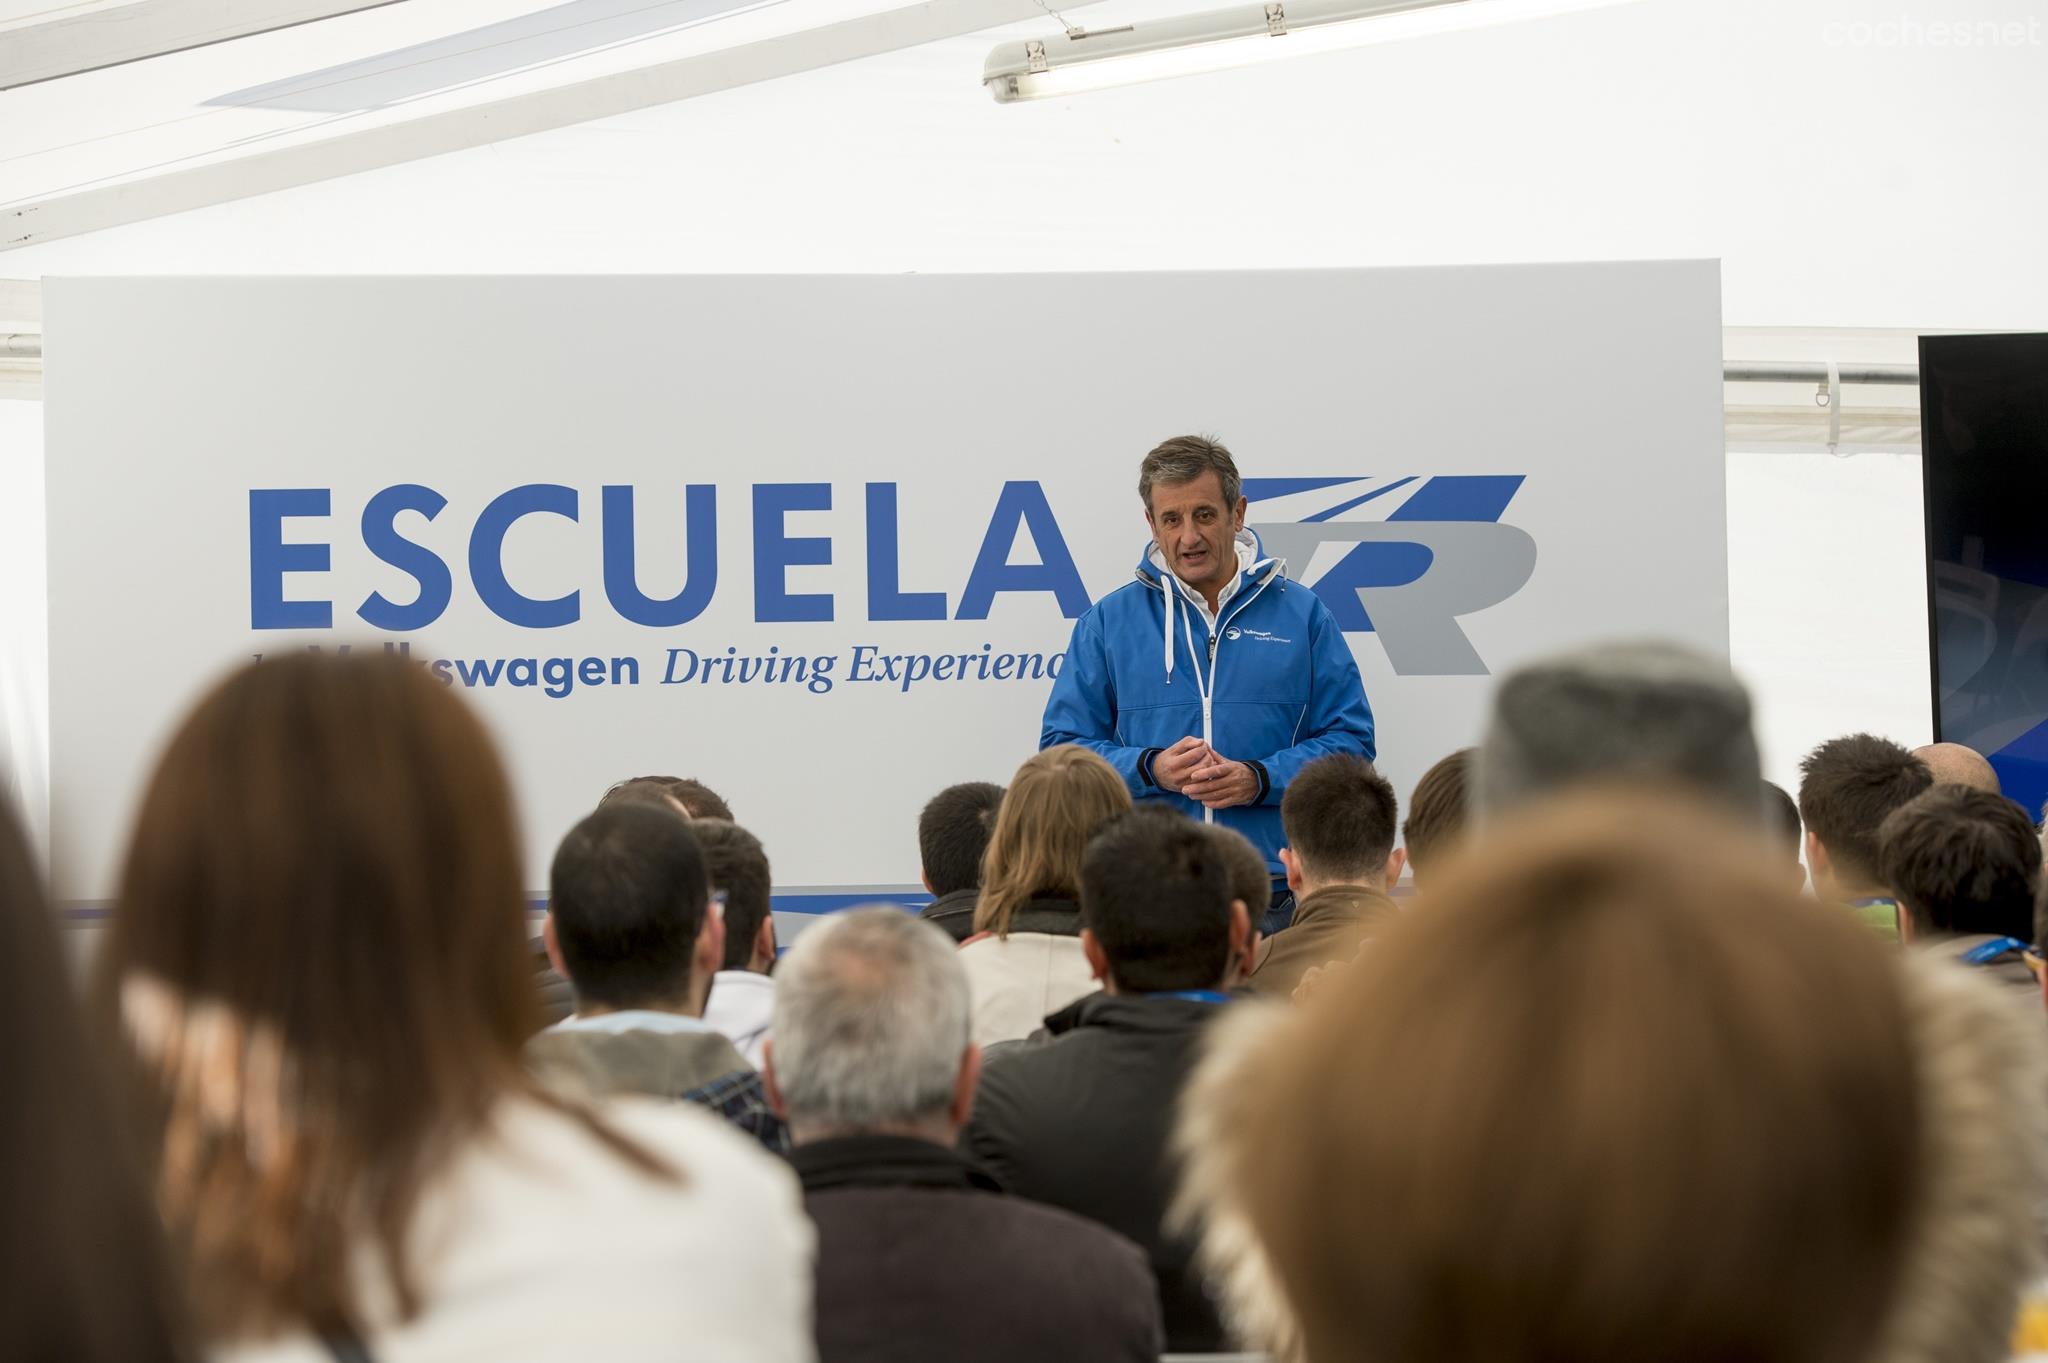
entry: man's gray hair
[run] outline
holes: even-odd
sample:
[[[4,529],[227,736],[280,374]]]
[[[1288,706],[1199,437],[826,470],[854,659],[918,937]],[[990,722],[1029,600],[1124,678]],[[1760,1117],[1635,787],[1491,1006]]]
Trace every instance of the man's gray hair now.
[[[1189,482],[1213,471],[1218,476],[1225,511],[1233,510],[1242,494],[1241,480],[1232,455],[1220,442],[1206,436],[1189,435],[1170,438],[1151,450],[1141,463],[1139,491],[1148,513],[1151,508],[1151,491],[1156,484],[1175,485]]]
[[[816,1129],[855,1130],[901,1125],[947,1112],[969,1042],[970,987],[953,941],[940,929],[897,907],[869,907],[833,914],[803,931],[776,971],[771,1044],[774,1076],[793,1126]]]
[[[1496,691],[1486,735],[1476,757],[1476,809],[1482,818],[1574,785],[1606,779],[1648,781],[1683,787],[1731,806],[1747,819],[1763,820],[1762,779],[1749,694],[1725,662],[1680,646],[1661,643],[1625,643],[1590,647],[1518,669],[1503,679]]]

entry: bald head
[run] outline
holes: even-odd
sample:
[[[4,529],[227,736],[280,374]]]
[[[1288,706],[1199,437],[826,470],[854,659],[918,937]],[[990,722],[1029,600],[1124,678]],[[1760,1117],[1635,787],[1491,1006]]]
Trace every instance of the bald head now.
[[[1989,761],[1975,750],[1959,743],[1941,742],[1914,749],[1912,755],[1930,769],[1937,784],[1951,784],[1964,786],[1996,794],[2002,793],[1998,776]]]

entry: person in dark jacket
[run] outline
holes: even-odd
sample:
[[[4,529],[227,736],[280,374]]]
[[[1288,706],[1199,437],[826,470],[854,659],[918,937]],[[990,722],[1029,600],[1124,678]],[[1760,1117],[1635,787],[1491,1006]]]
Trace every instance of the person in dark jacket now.
[[[1226,991],[1241,978],[1256,943],[1255,911],[1234,894],[1226,856],[1203,827],[1168,811],[1142,809],[1116,819],[1090,842],[1082,866],[1082,944],[1103,989],[1045,1019],[1050,1037],[991,1057],[961,1146],[1017,1194],[1086,1215],[1146,1247],[1156,1282],[1170,1351],[1215,1351],[1227,1342],[1216,1306],[1192,1261],[1193,1235],[1167,1232],[1163,1224],[1177,1178],[1167,1147],[1177,1097],[1212,1019],[1230,1004]]]
[[[935,899],[921,911],[921,916],[945,929],[957,943],[973,935],[983,858],[1004,792],[1002,787],[988,782],[970,782],[950,786],[932,798],[921,812],[918,828],[923,884]]]
[[[953,1148],[974,1096],[982,1056],[969,1037],[969,983],[952,943],[941,931],[895,908],[878,907],[837,914],[808,929],[781,963],[766,1062],[770,1094],[795,1136],[794,1163],[818,1234],[815,1319],[820,1363],[883,1363],[927,1359],[973,1363],[1156,1363],[1163,1333],[1146,1258],[1137,1245],[1080,1217],[1002,1194],[999,1183]]]
[[[1394,847],[1398,804],[1392,787],[1364,758],[1338,753],[1306,764],[1283,799],[1282,816],[1287,844],[1279,852],[1298,905],[1291,926],[1261,942],[1248,988],[1254,992],[1284,998],[1291,996],[1308,969],[1355,957],[1361,943],[1399,913],[1387,890],[1400,877],[1404,854]]]
[[[1904,942],[1911,947],[1954,960],[1999,983],[2035,996],[2041,987],[2027,960],[2044,857],[2039,836],[2026,811],[2003,795],[1958,784],[1936,785],[1887,816],[1878,832],[1879,875],[1900,899]]]

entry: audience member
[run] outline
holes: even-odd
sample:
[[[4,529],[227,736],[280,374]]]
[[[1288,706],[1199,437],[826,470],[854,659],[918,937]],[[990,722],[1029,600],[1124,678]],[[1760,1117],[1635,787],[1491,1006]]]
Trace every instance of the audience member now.
[[[1496,817],[1511,808],[1589,782],[1628,781],[1677,785],[1724,806],[1751,827],[1761,827],[1761,775],[1749,694],[1723,661],[1672,644],[1630,643],[1590,647],[1517,669],[1499,683],[1474,770],[1477,809],[1482,818]]]
[[[961,949],[973,996],[973,1037],[981,1045],[1027,1037],[1052,1014],[1093,989],[1093,976],[1081,945],[1079,897],[1082,856],[1091,836],[1109,819],[1132,808],[1124,782],[1107,762],[1082,747],[1063,745],[1038,752],[1019,767],[1001,803],[986,854],[975,920],[977,932]]]
[[[1177,1175],[1166,1145],[1177,1096],[1209,1022],[1226,1008],[1226,991],[1239,980],[1256,942],[1255,907],[1236,897],[1216,842],[1200,823],[1133,812],[1113,822],[1090,842],[1082,869],[1083,949],[1103,988],[1047,1019],[1051,1039],[991,1056],[962,1146],[1017,1194],[1076,1211],[1144,1245],[1158,1283],[1169,1350],[1215,1350],[1225,1341],[1218,1315],[1192,1262],[1193,1240],[1161,1225]]]
[[[1253,907],[1263,895],[1269,906],[1273,895],[1271,874],[1264,856],[1246,835],[1221,824],[1200,822],[1196,824],[1212,842],[1217,856],[1222,860],[1232,897]],[[1144,816],[1184,822],[1197,822],[1171,806],[1149,802],[1136,805],[1134,812]],[[1259,927],[1265,916],[1254,913],[1254,928]]]
[[[1803,889],[1807,875],[1802,860],[1804,830],[1796,801],[1785,789],[1765,780],[1763,796],[1766,830],[1772,844],[1778,848],[1793,889]]]
[[[492,744],[465,704],[424,670],[390,655],[281,655],[233,674],[198,705],[171,739],[145,795],[99,966],[101,1000],[126,1026],[164,1222],[208,1353],[243,1360],[361,1358],[414,1361],[672,1357],[681,1340],[699,1357],[796,1363],[810,1356],[807,1259],[812,1239],[789,1172],[703,1113],[623,1100],[588,1107],[543,1088],[521,1062],[535,1007],[523,944],[523,897],[510,794]],[[688,832],[675,816],[628,808],[630,813]]]
[[[1283,796],[1282,819],[1286,844],[1279,853],[1298,906],[1291,926],[1262,942],[1248,986],[1254,993],[1290,997],[1307,970],[1356,955],[1360,944],[1399,913],[1386,889],[1399,879],[1404,857],[1394,846],[1398,808],[1394,789],[1365,759],[1351,755],[1333,755],[1314,760],[1302,768]]]
[[[1797,895],[1755,857],[1748,825],[1634,788],[1569,795],[1486,828],[1486,854],[1454,865],[1430,891],[1430,908],[1388,928],[1338,985],[1298,1010],[1235,1010],[1189,1090],[1177,1143],[1188,1167],[1181,1213],[1205,1225],[1204,1256],[1244,1332],[1282,1358],[1420,1363],[1726,1363],[1988,1362],[2002,1357],[2017,1297],[2038,1256],[2033,1216],[2043,1189],[2042,1038],[1976,981],[1939,963],[1894,959],[1849,917]]]
[[[0,1297],[0,1348],[7,1358],[68,1363],[163,1363],[196,1358],[162,1238],[133,1149],[117,1125],[103,1056],[86,1033],[33,859],[8,803],[0,800],[0,1026],[16,1039],[0,1069],[8,1113],[0,1121],[0,1263],[6,1266]],[[1140,1283],[1149,1301],[1149,1274]]]
[[[2000,795],[1956,783],[1933,787],[1890,814],[1878,830],[1879,877],[1899,898],[1904,941],[1984,971],[1999,981],[2034,993],[2041,986],[2026,960],[2043,857],[2039,835],[2021,807]]]
[[[751,1066],[759,1069],[771,1023],[775,984],[770,974],[776,962],[777,946],[771,903],[772,873],[764,849],[754,834],[728,821],[706,817],[690,825],[703,853],[713,894],[723,896],[724,956],[711,984],[703,1015],[705,1022],[727,1037]]]
[[[1477,748],[1466,747],[1440,759],[1427,770],[1413,790],[1402,829],[1403,854],[1408,872],[1418,890],[1422,887],[1426,864],[1433,867],[1447,860],[1462,837],[1468,821],[1470,775]]]
[[[1937,784],[1957,784],[1994,794],[2002,794],[2001,783],[1994,767],[1983,755],[1966,745],[1950,742],[1939,742],[1914,749],[1911,754],[1928,767]]]
[[[1000,1185],[952,1148],[974,1100],[981,1053],[969,1038],[970,990],[953,943],[944,933],[893,907],[839,913],[808,929],[782,966],[767,1073],[770,1091],[797,1140],[792,1155],[818,1235],[816,1322],[820,1363],[893,1363],[908,1358],[956,1363],[1156,1363],[1163,1339],[1147,1260],[1133,1243],[1075,1215],[1001,1194]]]
[[[1890,888],[1882,882],[1878,865],[1878,830],[1886,817],[1934,784],[1929,768],[1898,744],[1867,734],[1856,734],[1824,742],[1802,761],[1799,808],[1805,827],[1807,862],[1817,897],[1849,905],[1864,922],[1888,942],[1900,940],[1899,905]]]
[[[554,963],[575,989],[577,1013],[534,1037],[525,1048],[530,1062],[544,1077],[602,1095],[626,1093],[693,1103],[717,1112],[773,1150],[787,1149],[787,1132],[767,1104],[761,1078],[726,1036],[703,1020],[707,992],[726,951],[723,923],[711,896],[705,859],[690,824],[673,812],[644,804],[613,802],[588,815],[563,840],[552,863],[546,941]]]
[[[670,803],[690,819],[716,819],[735,823],[733,811],[724,799],[702,783],[690,778],[658,775],[632,778],[615,783],[600,799],[600,806],[623,800],[629,803]]]
[[[924,886],[935,898],[920,914],[943,929],[958,943],[972,937],[984,857],[1004,788],[987,782],[969,782],[948,787],[932,798],[919,815],[918,834]]]

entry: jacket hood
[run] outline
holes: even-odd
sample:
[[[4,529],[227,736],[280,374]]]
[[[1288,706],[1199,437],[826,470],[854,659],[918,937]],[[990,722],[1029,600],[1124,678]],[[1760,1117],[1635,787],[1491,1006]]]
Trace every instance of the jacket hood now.
[[[1256,533],[1248,526],[1236,533],[1234,538],[1238,559],[1240,586],[1246,585],[1245,579],[1256,576],[1276,565],[1284,575],[1285,561],[1267,557]],[[1171,574],[1159,545],[1155,539],[1146,542],[1135,570],[1138,578],[1156,587],[1161,586]]]
[[[1162,593],[1162,668],[1170,683],[1175,666],[1175,639],[1182,610],[1194,610],[1199,595],[1170,572],[1156,539],[1147,543],[1137,569],[1138,580]],[[1247,527],[1235,533],[1239,573],[1229,589],[1233,600],[1255,589],[1256,584],[1274,575],[1284,575],[1285,563],[1279,560],[1265,557],[1257,534]],[[1206,699],[1209,685],[1196,666],[1196,682]],[[1190,650],[1194,646],[1190,635]]]
[[[1889,1302],[1872,1304],[1887,1314],[1870,1355],[1871,1363],[1959,1363],[2006,1358],[2021,1294],[2041,1270],[2043,1200],[2048,1191],[2048,1049],[2039,1003],[2024,1008],[2009,990],[1939,957],[1909,952],[1899,964],[1918,1081],[1921,1133],[1919,1202]],[[1248,1082],[1297,1011],[1273,1004],[1233,1007],[1205,1039],[1205,1054],[1185,1093],[1174,1147],[1185,1162],[1185,1179],[1172,1215],[1176,1224],[1203,1226],[1201,1254],[1240,1337],[1283,1361],[1301,1359],[1300,1341],[1282,1284],[1266,1256],[1231,1170],[1245,1157]]]

